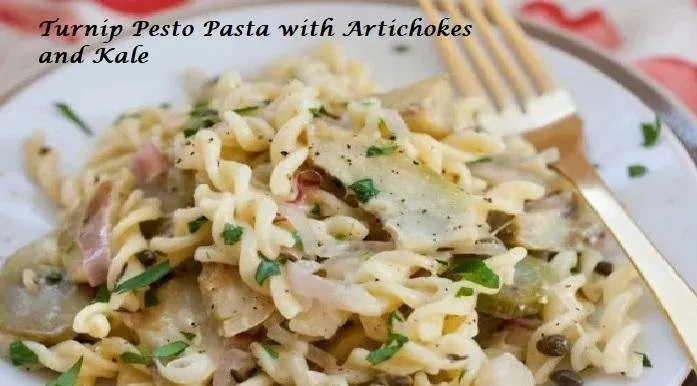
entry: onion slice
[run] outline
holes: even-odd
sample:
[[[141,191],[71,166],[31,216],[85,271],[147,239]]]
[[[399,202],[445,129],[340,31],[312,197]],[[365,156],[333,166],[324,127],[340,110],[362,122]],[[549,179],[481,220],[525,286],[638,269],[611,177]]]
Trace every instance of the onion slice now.
[[[137,181],[146,183],[151,181],[158,176],[165,172],[168,168],[166,158],[155,144],[149,139],[143,141],[134,155],[132,161],[132,169],[136,177]]]
[[[314,170],[302,170],[295,175],[292,182],[291,195],[293,197],[289,202],[296,204],[302,202],[306,190],[319,187],[323,179],[320,173]]]
[[[78,246],[83,256],[83,269],[87,278],[89,285],[95,287],[105,282],[107,275],[111,257],[109,241],[110,235],[110,222],[108,216],[109,199],[112,189],[112,183],[108,180],[99,185],[96,191],[92,196],[89,201],[84,221],[78,232],[77,239]]]
[[[329,307],[336,309],[357,313],[368,316],[378,316],[382,314],[384,309],[384,304],[359,285],[347,283],[314,275],[313,273],[318,267],[317,263],[306,261],[299,261],[301,262],[290,263],[286,265],[289,282],[292,291],[298,295],[316,300],[321,303]]]

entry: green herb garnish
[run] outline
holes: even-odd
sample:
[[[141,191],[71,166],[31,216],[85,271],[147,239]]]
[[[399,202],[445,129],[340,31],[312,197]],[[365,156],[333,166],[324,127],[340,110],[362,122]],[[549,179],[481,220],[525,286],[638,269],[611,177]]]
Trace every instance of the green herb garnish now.
[[[372,365],[376,365],[386,361],[390,359],[408,342],[408,338],[406,336],[394,333],[389,333],[385,344],[376,350],[370,351],[366,358]]]
[[[648,368],[652,368],[652,364],[647,354],[640,352],[634,351],[634,353],[635,353],[642,356],[642,363],[643,367]]]
[[[177,342],[170,343],[159,347],[154,350],[151,355],[154,358],[167,358],[171,357],[176,356],[182,353],[189,345],[188,343],[181,341],[175,341]]]
[[[57,271],[50,271],[45,275],[45,279],[47,283],[52,284],[56,284],[60,283],[63,279],[63,275],[61,272]]]
[[[38,363],[38,358],[37,354],[32,351],[21,341],[13,341],[9,347],[9,356],[13,365],[18,366],[28,364]]]
[[[55,107],[62,116],[71,121],[75,124],[86,134],[92,136],[93,132],[85,122],[74,112],[70,106],[65,103],[61,102],[57,102],[53,104]]]
[[[243,228],[229,223],[224,224],[224,229],[221,235],[223,237],[225,245],[233,245],[238,242],[241,238],[243,233]]]
[[[347,187],[354,192],[359,202],[364,203],[377,196],[380,192],[374,185],[373,180],[369,178],[365,178],[357,181]]]
[[[499,276],[493,271],[481,260],[474,258],[468,258],[459,261],[454,265],[450,272],[459,278],[465,280],[490,288],[499,288]]]
[[[310,210],[310,214],[314,215],[315,216],[320,216],[321,212],[321,211],[320,207],[318,203],[315,203]]]
[[[397,148],[397,146],[391,146],[381,147],[371,146],[366,150],[365,155],[368,157],[372,157],[392,154]]]
[[[313,116],[314,117],[318,117],[322,115],[328,116],[329,117],[333,119],[339,119],[340,117],[327,111],[325,107],[326,106],[321,105],[318,107],[308,109]]]
[[[117,285],[113,292],[119,294],[150,285],[168,274],[171,270],[171,268],[168,261],[163,261],[159,263],[148,267],[144,272],[125,281]]]
[[[470,162],[470,164],[474,164],[492,162],[494,158],[486,156],[485,157],[481,157],[475,160]]]
[[[474,293],[473,289],[471,288],[465,287],[461,287],[458,291],[455,296],[458,297],[468,297],[473,295]]]
[[[122,353],[119,357],[124,363],[131,364],[140,364],[148,366],[152,363],[151,357],[135,352],[128,351]]]
[[[644,175],[648,172],[648,170],[645,166],[637,164],[633,164],[633,165],[628,166],[628,176],[632,178],[640,177]]]
[[[654,146],[657,142],[661,129],[661,122],[657,116],[653,122],[645,122],[641,124],[641,128],[643,136],[644,141],[642,145],[647,148]]]
[[[336,240],[345,241],[347,239],[347,235],[339,234],[333,236]]]
[[[261,287],[267,278],[281,274],[281,264],[277,261],[273,261],[262,259],[257,268],[255,275],[255,280]]]
[[[258,110],[260,106],[249,106],[245,107],[239,108],[232,110],[236,113],[240,115],[242,115]]]
[[[94,301],[98,303],[108,303],[110,300],[111,294],[106,285],[101,285],[98,290],[95,297]]]
[[[199,101],[195,103],[190,115],[190,118],[184,126],[183,132],[185,137],[187,138],[196,134],[201,129],[210,127],[220,122],[221,121],[217,110],[212,109],[207,106],[207,102],[203,101]]]
[[[187,226],[190,233],[195,233],[204,225],[207,220],[206,216],[202,216],[198,218],[189,222],[188,222]]]
[[[269,355],[271,357],[274,359],[278,359],[279,355],[278,353],[273,346],[273,342],[269,341],[264,341],[266,342],[261,342],[260,345]]]
[[[391,333],[393,328],[395,320],[396,321],[403,322],[404,318],[403,317],[399,311],[393,311],[388,314],[388,319],[387,317],[388,325],[388,329]]]
[[[302,246],[302,240],[298,232],[297,231],[291,232],[296,244],[298,246]]]
[[[458,382],[461,382],[462,380],[462,379],[467,372],[467,369],[463,369],[460,373],[458,377]]]
[[[48,383],[47,382],[47,386],[76,386],[78,377],[83,361],[83,357],[79,357],[81,358],[67,371],[59,376],[58,378]]]

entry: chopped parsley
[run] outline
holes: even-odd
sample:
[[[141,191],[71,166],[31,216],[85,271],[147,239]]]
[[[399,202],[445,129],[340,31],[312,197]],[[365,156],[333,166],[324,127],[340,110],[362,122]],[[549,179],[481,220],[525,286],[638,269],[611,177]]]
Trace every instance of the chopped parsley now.
[[[148,268],[140,274],[133,277],[117,285],[113,293],[121,294],[132,290],[150,285],[168,274],[171,270],[169,263],[170,262],[165,260]]]
[[[137,352],[127,351],[122,353],[119,357],[124,363],[131,364],[141,364],[147,366],[153,362],[150,357]]]
[[[302,240],[298,232],[297,231],[291,232],[296,244],[298,246],[302,246]]]
[[[13,341],[9,347],[9,356],[13,365],[17,366],[29,364],[38,363],[38,358],[37,354],[32,351],[21,341]]]
[[[380,192],[375,186],[373,180],[369,178],[365,178],[357,181],[347,187],[354,192],[359,202],[364,203],[368,202],[373,198],[377,196]]]
[[[86,134],[92,136],[93,132],[90,128],[72,109],[68,104],[61,102],[57,102],[53,105],[61,115],[72,122]]]
[[[321,211],[320,207],[318,203],[315,203],[310,210],[310,214],[314,215],[315,216],[319,216],[321,215]]]
[[[648,368],[652,368],[652,364],[647,354],[640,352],[634,351],[634,353],[640,355],[642,358],[642,363],[643,367]]]
[[[387,339],[384,345],[377,349],[369,352],[365,359],[373,365],[377,365],[390,359],[408,342],[408,338],[404,335],[393,333],[389,333]]]
[[[647,148],[654,146],[657,142],[661,129],[661,122],[657,116],[653,122],[645,122],[641,124],[641,128],[643,136],[643,141],[642,145]]]
[[[196,219],[189,222],[188,222],[187,226],[190,233],[195,233],[204,225],[207,220],[208,219],[204,216],[200,216],[200,217]]]
[[[449,262],[445,260],[436,259],[436,262],[441,265],[447,267],[449,264]]]
[[[47,386],[73,386],[77,385],[77,381],[82,365],[83,361],[83,357],[79,357],[81,358],[70,368],[64,373],[54,380],[47,383]]]
[[[47,283],[52,284],[56,284],[60,283],[63,279],[63,275],[61,272],[57,271],[50,271],[45,275],[45,279]]]
[[[241,238],[243,234],[243,228],[229,223],[224,224],[224,229],[221,235],[223,237],[225,245],[233,245],[237,243]]]
[[[461,287],[456,294],[455,297],[468,297],[473,295],[474,293],[473,289],[471,288],[465,287]]]
[[[475,258],[467,258],[456,263],[450,271],[453,274],[460,279],[466,280],[483,286],[489,288],[499,288],[499,276],[482,261]]]
[[[311,108],[310,107],[309,111],[313,116],[314,117],[318,117],[322,115],[324,115],[333,119],[339,119],[340,117],[327,111],[324,105],[320,105],[319,107]]]
[[[279,355],[274,346],[274,342],[270,341],[260,342],[260,346],[268,353],[270,357],[274,359],[278,359]]]
[[[397,146],[392,145],[394,146],[389,146],[381,147],[371,146],[367,149],[365,153],[366,157],[372,157],[392,154],[397,148]]]
[[[236,113],[240,115],[244,115],[255,111],[259,109],[261,107],[259,106],[249,106],[245,107],[239,108],[232,110]]]
[[[196,334],[194,333],[184,331],[180,331],[181,334],[188,340],[193,340],[196,336]]]
[[[403,317],[399,311],[393,311],[388,314],[388,319],[387,317],[388,325],[388,329],[391,333],[393,328],[395,321],[404,322],[404,318]]]
[[[277,261],[273,261],[262,259],[257,268],[255,275],[255,281],[261,286],[263,285],[264,281],[268,278],[272,276],[276,276],[281,274],[281,263]]]
[[[462,369],[458,377],[458,382],[461,382],[462,380],[462,379],[467,372],[467,369]]]
[[[111,294],[106,285],[101,285],[98,290],[95,297],[94,301],[98,303],[108,303],[110,300]]]
[[[481,157],[475,160],[470,162],[472,164],[485,163],[494,161],[492,157],[484,156],[486,157]]]
[[[629,166],[628,166],[627,170],[628,174],[629,177],[634,178],[644,176],[648,171],[648,170],[645,166],[638,164],[634,164]]]
[[[206,102],[200,101],[195,103],[193,108],[190,114],[190,118],[184,126],[183,133],[186,138],[193,136],[201,129],[207,128],[213,126],[221,121],[217,110],[209,108]]]
[[[343,241],[347,239],[347,235],[342,234],[339,234],[332,236],[337,240]]]
[[[151,355],[154,358],[169,358],[181,354],[189,345],[188,343],[181,341],[175,341],[177,342],[170,343],[159,347],[154,350]]]

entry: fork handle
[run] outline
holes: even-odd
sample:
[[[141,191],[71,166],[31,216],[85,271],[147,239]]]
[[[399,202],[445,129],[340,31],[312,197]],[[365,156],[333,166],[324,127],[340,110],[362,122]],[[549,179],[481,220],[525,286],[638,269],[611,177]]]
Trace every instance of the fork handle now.
[[[583,198],[587,201],[614,236],[656,298],[682,340],[691,358],[693,367],[697,365],[697,295],[660,253],[607,188],[580,150],[563,155],[554,167],[574,183]]]

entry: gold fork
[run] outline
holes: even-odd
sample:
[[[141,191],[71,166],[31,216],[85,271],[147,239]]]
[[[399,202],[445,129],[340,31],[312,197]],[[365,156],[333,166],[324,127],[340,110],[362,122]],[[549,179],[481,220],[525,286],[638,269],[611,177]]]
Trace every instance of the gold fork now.
[[[475,26],[471,36],[460,39],[468,58],[460,52],[456,38],[436,37],[435,41],[458,89],[465,96],[487,99],[494,115],[507,116],[506,122],[515,125],[539,149],[557,147],[561,157],[552,166],[572,182],[580,194],[596,212],[616,239],[650,289],[680,337],[692,361],[693,366],[697,365],[697,295],[664,258],[603,183],[584,154],[582,122],[567,94],[555,84],[523,30],[496,0],[484,0],[481,9],[475,0],[441,0],[442,8],[455,24],[471,24]],[[441,18],[436,0],[418,0],[422,9],[430,24],[438,24]],[[480,77],[475,77],[469,63],[477,69]],[[468,16],[470,23],[466,21],[464,14]]]

